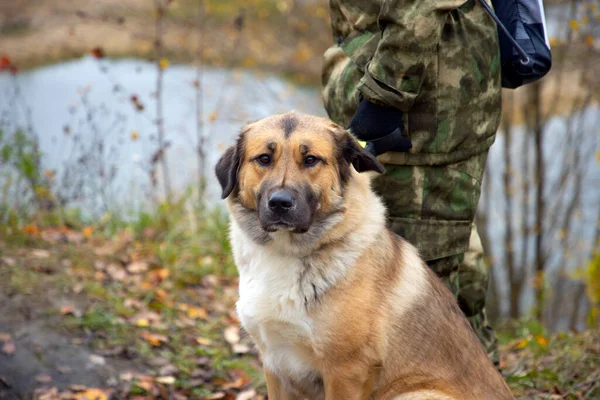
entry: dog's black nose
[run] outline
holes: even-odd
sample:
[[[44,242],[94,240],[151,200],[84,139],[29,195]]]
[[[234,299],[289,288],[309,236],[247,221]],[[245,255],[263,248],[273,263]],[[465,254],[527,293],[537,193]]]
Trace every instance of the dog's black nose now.
[[[291,193],[284,190],[280,190],[275,192],[269,197],[268,201],[268,205],[271,210],[281,209],[282,210],[288,210],[294,207],[295,202],[293,197]]]

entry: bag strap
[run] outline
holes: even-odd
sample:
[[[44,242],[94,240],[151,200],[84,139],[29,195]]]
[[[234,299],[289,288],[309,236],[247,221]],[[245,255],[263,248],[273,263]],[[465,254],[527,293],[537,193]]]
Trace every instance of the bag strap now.
[[[495,22],[502,31],[507,37],[510,41],[519,54],[520,56],[520,60],[521,64],[526,65],[530,64],[531,61],[528,55],[512,36],[504,25],[485,0],[478,0],[484,8],[487,13],[493,18]]]

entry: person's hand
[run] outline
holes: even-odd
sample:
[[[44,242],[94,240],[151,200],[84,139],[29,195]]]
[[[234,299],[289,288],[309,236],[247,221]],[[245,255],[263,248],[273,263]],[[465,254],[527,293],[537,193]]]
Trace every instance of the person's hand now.
[[[412,148],[412,144],[410,140],[404,133],[404,129],[402,121],[403,115],[401,111],[392,107],[388,107],[373,103],[367,99],[363,99],[360,103],[352,119],[348,128],[352,134],[360,140],[367,142],[366,149],[376,156],[389,151],[402,152],[406,152]]]

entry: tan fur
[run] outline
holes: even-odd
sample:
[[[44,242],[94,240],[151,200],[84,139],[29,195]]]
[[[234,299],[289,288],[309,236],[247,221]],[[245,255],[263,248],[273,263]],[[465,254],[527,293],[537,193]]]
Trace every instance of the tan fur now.
[[[512,399],[511,392],[489,360],[451,294],[422,261],[414,247],[385,228],[385,208],[370,187],[370,173],[359,174],[351,167],[347,183],[340,181],[339,146],[347,133],[327,120],[294,113],[269,118],[246,126],[243,136],[244,157],[239,168],[237,192],[229,197],[228,204],[232,217],[231,237],[234,257],[240,273],[240,298],[238,312],[243,325],[251,335],[265,361],[265,375],[270,399],[349,400],[422,400]],[[299,234],[283,230],[266,234],[256,244],[258,232],[251,220],[264,182],[306,187],[319,194],[315,217],[322,229]],[[269,147],[275,148],[273,166],[260,168],[251,160]],[[302,148],[327,160],[316,168],[302,168]],[[295,118],[297,123],[291,134],[285,134],[281,124],[284,118]]]

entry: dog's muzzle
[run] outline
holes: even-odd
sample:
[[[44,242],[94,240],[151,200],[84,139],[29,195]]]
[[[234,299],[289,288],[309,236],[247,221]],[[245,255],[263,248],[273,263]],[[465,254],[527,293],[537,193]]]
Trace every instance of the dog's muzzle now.
[[[259,218],[263,229],[269,232],[274,232],[280,230],[285,230],[297,233],[303,233],[308,230],[312,221],[312,211],[304,194],[297,190],[290,188],[277,188],[270,191],[264,195],[259,207]]]

